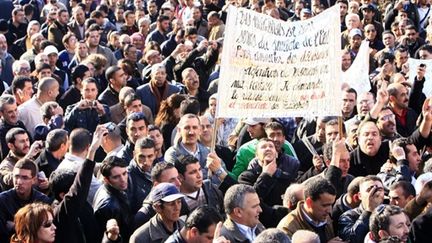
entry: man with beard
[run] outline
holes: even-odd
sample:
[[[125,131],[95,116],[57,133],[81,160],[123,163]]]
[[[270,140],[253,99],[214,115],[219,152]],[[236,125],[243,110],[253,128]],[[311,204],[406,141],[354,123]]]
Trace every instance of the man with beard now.
[[[78,40],[83,40],[85,36],[85,29],[84,24],[86,19],[85,18],[85,14],[83,9],[81,6],[77,6],[72,9],[73,21],[68,24],[69,30],[74,33]]]
[[[378,242],[385,238],[394,237],[398,238],[400,241],[398,242],[406,243],[408,240],[408,236],[410,225],[410,221],[408,217],[405,213],[400,207],[392,205],[381,205],[371,214],[369,226],[370,231],[366,237],[365,242]]]
[[[18,118],[17,104],[15,98],[11,95],[5,95],[0,96],[0,113],[1,117],[0,124],[0,134],[1,152],[1,156],[2,160],[9,152],[9,147],[7,146],[6,137],[7,132],[11,129],[15,127],[21,128],[25,130],[25,126]]]
[[[420,37],[417,28],[413,25],[407,25],[404,30],[405,30],[404,36],[402,40],[400,45],[406,47],[411,57],[415,57],[416,52],[421,46],[425,44],[425,43],[424,39]]]
[[[30,140],[27,131],[21,128],[11,128],[6,135],[6,141],[8,146],[10,150],[8,154],[5,158],[0,165],[0,183],[3,191],[12,188],[13,184],[13,169],[18,160],[23,159],[26,155],[30,158],[36,155],[40,152],[43,147],[42,141],[35,141],[30,148]],[[46,183],[44,190],[48,185]]]
[[[145,42],[146,42],[146,44],[151,41],[155,41],[160,45],[169,38],[166,37],[169,30],[170,23],[170,19],[169,17],[164,15],[160,15],[159,17],[158,15],[156,29],[150,33],[149,34]]]
[[[342,112],[343,118],[345,121],[350,119],[356,115],[357,113],[355,109],[354,109],[356,104],[357,96],[357,92],[352,88],[348,88],[344,90],[343,91],[343,98],[342,96],[343,101],[343,105]],[[349,53],[347,53],[343,55],[342,59],[347,58],[349,57],[350,62],[351,61],[351,57],[349,55]]]
[[[155,117],[158,112],[160,105],[160,103],[172,94],[180,92],[180,89],[176,86],[168,82],[166,78],[167,75],[165,66],[162,64],[154,64],[151,69],[151,79],[149,83],[141,86],[137,88],[136,94],[141,98],[142,103],[150,108],[154,117]]]
[[[363,37],[362,31],[360,29],[356,28],[354,29],[352,29],[349,33],[349,44],[347,48],[349,51],[353,61],[356,57],[359,51],[360,47]]]
[[[409,96],[408,89],[402,84],[398,83],[394,83],[389,85],[387,89],[389,97],[389,105],[396,117],[396,128],[398,133],[404,137],[407,137],[412,134],[416,127],[416,122],[418,115],[413,109],[408,106],[409,102]]]
[[[209,106],[208,102],[210,95],[208,92],[200,87],[200,82],[199,77],[196,71],[192,68],[187,68],[182,71],[182,81],[185,86],[182,92],[183,93],[187,94],[188,96],[197,98],[200,104],[200,112],[204,114],[205,111]]]

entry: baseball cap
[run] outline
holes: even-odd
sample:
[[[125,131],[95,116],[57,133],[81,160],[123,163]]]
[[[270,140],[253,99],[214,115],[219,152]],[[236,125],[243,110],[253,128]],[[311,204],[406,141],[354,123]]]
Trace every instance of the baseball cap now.
[[[267,118],[247,118],[244,122],[245,124],[253,126],[254,125],[256,125],[260,123],[267,123],[271,122],[271,119]]]
[[[369,10],[374,11],[375,9],[375,7],[371,4],[365,4],[367,5],[362,5],[360,8],[360,10]]]
[[[415,183],[415,188],[417,196],[423,188],[427,183],[432,181],[432,172],[428,172],[423,174],[418,177]]]
[[[170,202],[174,201],[180,198],[184,197],[184,195],[180,193],[176,186],[174,184],[170,183],[161,183],[156,186],[153,189],[150,193],[150,200],[154,203],[159,201]]]
[[[363,37],[363,35],[360,29],[356,28],[355,28],[351,30],[350,29],[349,36],[350,37],[354,37],[352,36],[359,35],[361,37]]]
[[[303,8],[301,11],[301,13],[310,14],[312,14],[312,11],[308,8]]]
[[[45,47],[44,51],[42,52],[46,55],[52,54],[54,53],[58,55],[58,51],[56,47],[52,45],[48,45],[50,46]]]

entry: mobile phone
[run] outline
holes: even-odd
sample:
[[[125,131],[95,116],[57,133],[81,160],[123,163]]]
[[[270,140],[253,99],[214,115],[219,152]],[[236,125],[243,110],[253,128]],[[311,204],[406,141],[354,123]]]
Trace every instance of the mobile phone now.
[[[113,122],[109,122],[104,124],[105,128],[109,131],[107,132],[113,132],[115,130],[116,126]]]
[[[44,172],[45,171],[42,171],[38,172],[38,176],[37,174],[38,178],[39,179],[46,179],[47,178]]]

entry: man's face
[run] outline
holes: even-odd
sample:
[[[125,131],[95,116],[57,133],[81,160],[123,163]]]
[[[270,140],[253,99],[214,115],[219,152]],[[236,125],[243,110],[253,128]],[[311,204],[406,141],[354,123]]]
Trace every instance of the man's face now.
[[[151,15],[155,15],[157,12],[158,11],[156,3],[152,2],[153,3],[149,3],[147,7],[148,11],[150,14]]]
[[[382,35],[384,36],[382,37],[384,45],[388,48],[391,48],[395,46],[395,39],[394,35],[390,34],[391,33],[387,33]]]
[[[196,118],[188,118],[183,120],[180,125],[179,130],[182,139],[181,141],[185,144],[190,145],[196,145],[201,134],[201,126],[199,120]]]
[[[218,25],[219,19],[216,17],[213,16],[208,18],[208,23],[209,27],[213,27]]]
[[[202,142],[210,143],[212,139],[212,134],[213,130],[212,126],[209,121],[206,117],[200,117],[201,128],[202,130],[201,134],[200,139]]]
[[[360,48],[360,47],[362,40],[361,36],[357,35],[353,35],[355,36],[350,37],[350,44],[353,49],[357,49]]]
[[[409,96],[407,88],[405,88],[405,86],[400,85],[402,86],[398,87],[397,92],[395,96],[393,96],[393,102],[392,102],[394,106],[400,108],[400,109],[404,109],[408,108],[409,98]]]
[[[381,111],[378,117],[377,125],[381,133],[387,136],[393,136],[396,132],[396,125],[395,116],[391,110],[387,109]]]
[[[92,100],[90,101],[96,100],[98,93],[97,87],[95,83],[83,82],[82,85],[83,85],[81,93],[82,93],[82,97],[87,100]]]
[[[352,63],[351,57],[349,53],[347,53],[342,55],[342,71],[345,71],[349,69]]]
[[[181,184],[180,179],[179,181],[179,176],[178,172],[176,168],[171,168],[163,171],[160,176],[160,182],[166,182],[174,184],[177,188],[178,189],[180,188]]]
[[[35,24],[31,26],[28,32],[28,36],[30,37],[34,34],[39,32],[40,30],[40,26]]]
[[[24,11],[17,11],[16,15],[14,16],[15,20],[15,22],[20,23],[25,23],[25,16]]]
[[[179,220],[181,209],[182,203],[182,199],[180,198],[176,200],[171,202],[164,202],[163,207],[156,207],[156,211],[161,215],[162,219],[164,219],[168,221],[175,222]]]
[[[263,125],[260,123],[253,125],[247,125],[247,131],[252,139],[256,138],[260,138],[263,137],[264,133]]]
[[[201,13],[199,9],[198,8],[194,8],[192,11],[192,17],[195,21],[199,21],[201,18]]]
[[[358,3],[354,1],[350,1],[349,4],[349,8],[348,6],[349,12],[350,13],[356,13],[356,15],[359,11],[359,5]]]
[[[353,112],[356,102],[356,95],[355,93],[347,92],[343,92],[343,105],[342,112],[345,113],[350,114]]]
[[[76,52],[78,52],[78,56],[82,58],[86,57],[88,54],[88,48],[86,43],[78,43],[77,47],[78,51]]]
[[[360,22],[358,18],[352,15],[348,16],[347,15],[346,21],[346,25],[349,31],[350,30],[356,28],[358,28],[360,26]]]
[[[191,69],[184,78],[183,81],[185,85],[189,91],[193,91],[198,90],[200,82],[199,83],[199,78],[197,73],[196,72],[196,71]]]
[[[285,142],[285,136],[283,131],[278,129],[274,130],[275,129],[268,129],[265,131],[267,135],[267,138],[271,139],[274,143],[275,149],[276,147],[277,152],[281,152],[281,148],[282,146]]]
[[[52,54],[48,54],[48,58],[49,64],[52,68],[53,67],[55,66],[58,59],[58,54],[54,53],[50,53]]]
[[[202,187],[203,179],[203,177],[201,167],[199,162],[195,162],[197,163],[193,163],[186,166],[186,170],[184,174],[185,175],[180,175],[180,178],[182,178],[182,188],[184,188],[186,192],[191,193],[189,192],[194,192],[198,190]]]
[[[24,87],[22,90],[22,96],[18,94],[19,97],[21,97],[23,98],[20,98],[21,102],[22,103],[28,100],[32,97],[34,90],[33,92],[33,87],[32,82],[25,82]],[[18,90],[17,92],[19,92]]]
[[[420,59],[424,60],[428,60],[432,59],[432,53],[427,52],[429,51],[424,50],[420,50],[419,53]]]
[[[390,216],[389,219],[389,227],[387,232],[389,236],[396,236],[404,243],[408,241],[408,236],[410,225],[409,218],[402,211],[402,213]]]
[[[24,134],[19,134],[15,135],[15,141],[10,148],[18,157],[23,157],[29,152],[30,146],[30,141],[28,136],[25,132]]]
[[[326,125],[325,129],[326,139],[325,141],[328,143],[329,142],[334,141],[339,133],[338,125],[337,124],[335,125]]]
[[[55,82],[54,84],[49,91],[50,101],[55,101],[57,97],[59,94],[59,89],[60,87],[58,82]]]
[[[209,100],[209,112],[214,118],[215,116],[216,110],[217,100],[212,98],[212,99]]]
[[[85,22],[85,14],[83,10],[81,9],[83,8],[78,8],[75,13],[74,16],[75,20],[81,25],[83,25]]]
[[[241,215],[243,219],[244,220],[242,224],[252,228],[259,224],[259,215],[262,211],[262,210],[260,206],[260,200],[257,194],[255,193],[246,193],[245,196],[243,206],[240,210]]]
[[[395,62],[398,67],[400,67],[408,61],[409,55],[408,57],[408,53],[407,51],[403,52],[397,51],[395,55]]]
[[[200,233],[197,228],[193,227],[193,233],[194,231],[193,237],[187,242],[196,243],[212,243],[213,241],[216,226],[215,224],[211,224],[207,229],[205,233]]]
[[[375,13],[373,13],[375,12],[369,9],[365,9],[363,10],[362,11],[364,19],[369,21],[373,19]]]
[[[340,2],[338,3],[340,7],[340,16],[343,17],[347,14],[348,6],[346,3]]]
[[[69,16],[68,12],[63,12],[58,16],[58,20],[61,24],[65,25],[67,24],[69,20]]]
[[[377,153],[381,145],[381,136],[379,132],[378,127],[372,122],[367,122],[366,124],[362,126],[360,132],[359,130],[358,143],[362,152],[370,156],[375,156]]]
[[[339,167],[342,171],[342,177],[344,177],[348,175],[348,173],[350,166],[350,156],[348,151],[343,151],[339,160]]]
[[[134,112],[142,112],[142,105],[141,100],[137,99],[139,100],[136,100],[132,101],[132,102],[129,107],[125,107],[126,113],[128,114],[132,114]]]
[[[153,140],[155,144],[155,149],[158,150],[162,149],[163,143],[163,137],[159,130],[151,130],[153,131],[149,131],[148,134]]]
[[[150,172],[154,161],[156,156],[154,148],[144,148],[139,150],[135,149],[134,152],[134,158],[138,165],[142,170],[146,172]]]
[[[127,131],[128,139],[134,144],[135,144],[137,140],[141,138],[146,137],[148,133],[147,126],[144,120],[140,120],[136,121],[130,120],[127,125]]]
[[[256,152],[256,156],[262,164],[262,166],[264,166],[276,160],[277,156],[277,152],[274,143],[269,141],[262,141],[257,144]]]
[[[378,198],[378,200],[382,203],[384,199],[384,190],[383,185],[380,181],[376,181],[368,180],[370,181],[363,182],[360,186],[360,197],[362,200],[366,200],[367,196],[372,189],[373,187],[374,189],[375,186],[376,190],[373,196]]]
[[[134,13],[130,13],[125,20],[126,24],[129,26],[130,26],[134,25],[135,21],[135,15]]]
[[[395,205],[401,207],[399,208],[404,208],[407,204],[413,197],[414,196],[405,197],[403,189],[400,187],[396,187],[396,189],[392,190],[389,191],[390,206],[391,205]]]
[[[98,31],[94,31],[90,32],[87,40],[87,44],[91,47],[94,48],[98,46],[100,41],[100,35]]]
[[[319,141],[319,142],[324,143],[325,143],[326,136],[325,133],[325,123],[323,122],[319,119],[318,118],[315,134],[316,134]]]
[[[13,178],[14,190],[15,188],[17,194],[21,196],[27,195],[31,192],[33,184],[36,182],[35,176],[31,175],[31,170],[24,169],[14,168],[12,174],[13,172]]]
[[[124,191],[127,190],[128,184],[128,178],[127,167],[118,167],[118,166],[111,169],[111,174],[107,179],[109,184],[116,189],[120,191]]]
[[[18,120],[18,117],[17,104],[15,103],[11,104],[4,104],[3,109],[4,110],[0,113],[7,124],[14,125],[16,124]]]
[[[409,168],[411,172],[415,172],[419,170],[419,166],[421,162],[421,157],[415,145],[411,144],[410,144],[406,146],[406,149],[409,151],[406,156],[409,163]]]
[[[52,77],[52,72],[50,68],[46,68],[48,69],[42,69],[38,74],[38,79],[41,80],[43,78],[48,77]]]
[[[160,30],[163,32],[167,32],[169,29],[169,20],[165,20],[161,22],[160,25]]]
[[[374,104],[373,95],[368,93],[367,93],[360,95],[357,101],[357,112],[361,115],[365,116],[372,108]]]
[[[6,38],[2,35],[0,37],[0,54],[3,54],[7,52],[8,47]]]
[[[124,69],[119,69],[118,72],[117,70],[113,76],[112,82],[115,87],[119,87],[121,88],[125,86],[126,84],[126,76],[124,71],[122,70]]]
[[[152,77],[152,82],[158,87],[162,87],[166,82],[166,70],[162,68],[159,68],[155,73],[151,75]]]
[[[418,37],[418,36],[417,32],[413,29],[406,29],[405,32],[405,36],[409,38],[408,39],[409,44],[411,43],[415,43]]]
[[[322,222],[326,221],[329,215],[331,214],[332,210],[332,206],[336,198],[336,196],[328,193],[322,193],[316,201],[312,200],[311,198],[307,198],[306,200],[306,204],[310,211],[312,218],[317,221]]]

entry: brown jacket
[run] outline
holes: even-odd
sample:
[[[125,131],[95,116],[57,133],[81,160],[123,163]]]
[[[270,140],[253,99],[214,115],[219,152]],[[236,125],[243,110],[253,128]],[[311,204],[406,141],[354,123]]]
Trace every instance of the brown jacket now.
[[[232,243],[251,243],[241,232],[237,225],[228,217],[224,223],[221,229],[221,236],[223,236]],[[265,230],[265,227],[260,223],[259,223],[256,228],[255,233],[257,237],[261,232]]]
[[[303,208],[304,202],[305,201],[302,201],[298,203],[297,208],[293,211],[291,212],[280,221],[277,227],[279,229],[283,230],[290,237],[298,230],[308,230],[314,232],[314,230],[311,225],[307,222],[302,211],[299,209]],[[329,240],[335,237],[332,224],[330,217],[328,217],[327,223],[325,227],[326,237]]]

